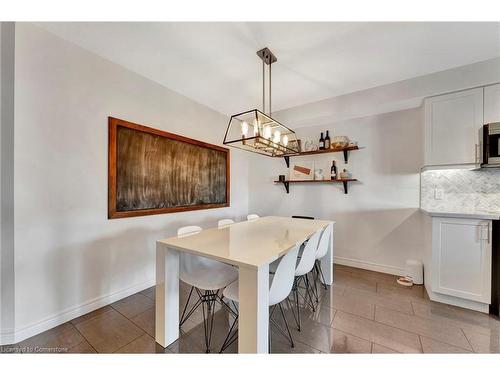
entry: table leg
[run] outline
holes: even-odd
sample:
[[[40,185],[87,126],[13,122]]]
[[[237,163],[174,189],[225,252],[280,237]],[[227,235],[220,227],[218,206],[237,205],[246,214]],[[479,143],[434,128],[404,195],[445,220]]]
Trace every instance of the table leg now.
[[[255,268],[239,266],[239,306],[238,341],[239,353],[268,353],[269,317],[269,265],[268,264]]]
[[[156,310],[155,321],[156,327],[155,338],[157,343],[164,347],[168,346],[179,338],[179,252],[164,245],[164,244],[157,242],[156,249]]]
[[[329,248],[327,253],[321,260],[321,266],[325,280],[326,284],[331,285],[333,282],[334,277],[333,272],[333,224],[330,224],[326,230],[330,231],[330,241]]]

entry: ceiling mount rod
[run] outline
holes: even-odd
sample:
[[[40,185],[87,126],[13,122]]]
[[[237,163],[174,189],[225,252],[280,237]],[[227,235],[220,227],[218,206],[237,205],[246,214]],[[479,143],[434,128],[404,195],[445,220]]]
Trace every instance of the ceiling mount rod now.
[[[276,57],[270,50],[266,47],[256,52],[258,53],[256,54],[262,59],[263,63],[263,112],[266,113],[265,108],[265,64],[269,65],[269,115],[272,115],[272,111],[271,106],[272,102],[271,97],[271,65],[277,61]]]
[[[265,61],[266,60],[262,59],[262,109],[263,113],[266,113],[265,108]]]

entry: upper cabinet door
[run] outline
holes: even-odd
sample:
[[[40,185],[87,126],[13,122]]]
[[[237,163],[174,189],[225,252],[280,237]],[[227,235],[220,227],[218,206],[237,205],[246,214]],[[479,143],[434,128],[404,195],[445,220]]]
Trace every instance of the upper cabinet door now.
[[[480,155],[479,142],[479,132],[483,124],[483,87],[429,98],[425,99],[425,165],[436,165],[457,164],[478,163]]]
[[[484,122],[485,124],[497,122],[500,122],[500,84],[495,84],[497,85],[488,86],[484,88]]]

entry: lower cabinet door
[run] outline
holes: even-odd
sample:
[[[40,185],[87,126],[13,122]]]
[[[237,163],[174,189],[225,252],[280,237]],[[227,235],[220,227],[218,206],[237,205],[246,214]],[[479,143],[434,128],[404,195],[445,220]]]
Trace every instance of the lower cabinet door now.
[[[469,300],[485,303],[491,303],[491,240],[492,230],[491,221],[479,220],[435,217],[433,221],[433,253],[432,288],[434,292],[462,298]]]

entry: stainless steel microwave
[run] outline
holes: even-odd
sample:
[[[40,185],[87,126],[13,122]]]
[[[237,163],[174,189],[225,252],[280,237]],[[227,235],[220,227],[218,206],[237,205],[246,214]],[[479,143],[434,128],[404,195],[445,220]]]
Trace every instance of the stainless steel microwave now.
[[[482,162],[481,167],[500,167],[500,122],[496,123],[492,123],[484,125],[483,129]]]

